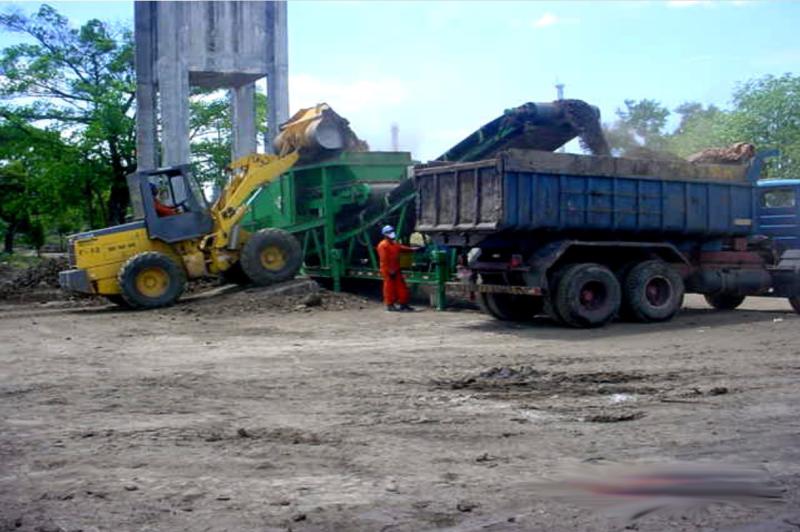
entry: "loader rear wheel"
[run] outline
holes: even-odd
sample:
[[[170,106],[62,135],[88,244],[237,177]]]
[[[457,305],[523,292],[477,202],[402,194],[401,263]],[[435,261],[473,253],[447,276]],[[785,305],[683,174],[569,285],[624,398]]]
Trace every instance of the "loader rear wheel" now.
[[[614,318],[619,311],[621,299],[621,289],[619,283],[613,273],[607,267],[594,263],[583,263],[568,266],[557,275],[558,280],[553,305],[558,316],[565,324],[578,328],[602,326]]]
[[[263,229],[250,236],[241,253],[240,262],[242,270],[252,282],[258,285],[267,285],[292,279],[296,275],[302,264],[302,250],[296,238],[287,232],[279,229]]]
[[[171,305],[178,299],[185,289],[186,277],[184,270],[171,257],[159,252],[145,252],[132,257],[123,265],[118,274],[118,281],[123,299],[131,308],[146,309],[162,307]]]
[[[734,294],[718,293],[720,294],[705,294],[705,299],[709,305],[718,310],[735,310],[744,300],[746,296]]]
[[[684,283],[680,275],[667,264],[660,260],[648,260],[632,267],[625,277],[623,289],[625,314],[637,321],[644,322],[656,322],[669,320],[679,311],[683,303],[684,291]]]

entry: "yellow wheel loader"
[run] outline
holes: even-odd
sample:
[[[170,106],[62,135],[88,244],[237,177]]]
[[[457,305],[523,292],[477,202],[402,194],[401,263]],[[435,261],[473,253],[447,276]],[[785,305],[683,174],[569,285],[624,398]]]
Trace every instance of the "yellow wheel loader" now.
[[[187,165],[133,173],[127,177],[135,221],[120,225],[73,235],[69,243],[70,270],[60,272],[59,281],[63,289],[73,292],[101,295],[122,306],[145,309],[172,305],[183,293],[187,279],[219,274],[234,281],[265,285],[294,278],[303,260],[301,246],[291,234],[277,229],[264,229],[250,235],[238,225],[247,209],[247,201],[255,190],[285,173],[301,158],[308,163],[308,155],[318,160],[347,148],[355,137],[345,121],[323,103],[314,107],[302,110],[281,126],[281,133],[275,140],[277,155],[252,154],[232,163],[229,182],[212,205],[207,204],[200,188],[192,178]]]

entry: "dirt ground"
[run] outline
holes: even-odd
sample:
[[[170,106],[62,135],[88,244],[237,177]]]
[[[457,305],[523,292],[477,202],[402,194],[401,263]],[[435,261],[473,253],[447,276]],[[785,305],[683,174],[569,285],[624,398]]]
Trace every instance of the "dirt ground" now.
[[[0,302],[0,530],[49,531],[451,530],[625,530],[625,526],[589,509],[545,496],[533,486],[571,465],[589,469],[598,463],[719,462],[763,466],[782,489],[785,503],[769,507],[717,507],[691,515],[649,516],[627,526],[628,530],[800,530],[800,386],[800,322],[784,301],[751,299],[737,312],[715,312],[692,296],[681,316],[669,324],[615,324],[600,330],[570,330],[541,321],[528,325],[500,323],[472,310],[385,313],[378,302],[348,296],[286,306],[261,304],[257,292],[239,292],[150,312],[126,312],[107,306],[76,307],[63,302],[13,304]]]

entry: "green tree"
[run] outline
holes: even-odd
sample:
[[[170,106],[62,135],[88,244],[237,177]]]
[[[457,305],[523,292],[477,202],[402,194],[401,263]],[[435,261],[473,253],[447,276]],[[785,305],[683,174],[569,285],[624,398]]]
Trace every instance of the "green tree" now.
[[[26,233],[30,240],[39,241],[32,233],[48,227],[53,227],[60,233],[79,227],[84,210],[97,218],[98,209],[94,207],[103,205],[103,197],[94,197],[90,192],[98,187],[92,182],[95,178],[91,162],[87,162],[77,149],[65,142],[58,131],[41,129],[22,123],[0,118],[0,217],[5,223],[4,247],[6,252],[12,252],[15,233]]]
[[[637,101],[628,99],[624,102],[625,108],[616,110],[618,119],[612,124],[606,127],[605,132],[610,145],[615,152],[623,154],[639,148],[644,148],[650,150],[664,149],[664,132],[670,112],[668,109],[655,100],[645,99]]]
[[[11,122],[41,123],[58,132],[72,146],[78,149],[96,177],[83,183],[92,189],[85,192],[103,199],[101,223],[120,223],[124,221],[129,201],[125,177],[135,166],[133,49],[132,32],[125,28],[115,28],[94,18],[77,29],[70,26],[68,20],[48,5],[43,5],[35,14],[28,16],[17,13],[0,14],[0,29],[25,35],[29,42],[9,46],[0,52],[0,73],[4,77],[0,86],[0,96],[7,104],[0,109],[0,116]],[[90,210],[86,215],[91,226],[98,222]]]
[[[228,92],[212,91],[195,89],[190,105],[190,133],[193,169],[193,173],[199,181],[210,186],[223,187],[227,178],[225,169],[231,161],[232,131],[232,122]],[[257,132],[258,138],[262,138],[266,130],[267,102],[265,94],[257,92],[255,96]]]
[[[680,122],[675,131],[666,137],[664,144],[667,150],[681,157],[685,157],[709,147],[720,147],[736,142],[735,134],[730,128],[730,113],[722,110],[713,105],[705,107],[699,102],[687,102],[675,108],[675,113],[681,117]]]
[[[733,96],[733,108],[729,120],[729,137],[739,141],[751,142],[759,149],[778,148],[782,154],[778,164],[769,166],[769,174],[773,177],[800,177],[800,76],[789,74],[780,76],[768,76],[748,81],[738,86]]]

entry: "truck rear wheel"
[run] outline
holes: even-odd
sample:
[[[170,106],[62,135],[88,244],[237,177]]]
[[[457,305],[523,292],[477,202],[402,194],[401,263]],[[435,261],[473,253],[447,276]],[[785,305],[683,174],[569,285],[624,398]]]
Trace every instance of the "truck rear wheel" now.
[[[718,310],[734,310],[744,302],[745,296],[736,294],[724,293],[719,293],[717,294],[705,294],[705,299],[709,305]]]
[[[613,273],[607,267],[594,263],[584,263],[568,266],[557,275],[558,279],[553,303],[554,309],[558,316],[566,324],[575,327],[596,327],[604,325],[615,317],[619,311],[621,298],[621,291],[619,283]]]
[[[625,276],[623,290],[624,309],[626,315],[639,322],[651,322],[666,321],[672,318],[681,308],[684,295],[684,285],[682,277],[666,263],[660,260],[649,260],[635,265]]]
[[[267,285],[292,279],[296,275],[302,264],[302,249],[296,238],[286,231],[275,229],[263,229],[251,235],[242,249],[240,263],[243,271],[252,282],[258,285]]]
[[[124,301],[132,308],[147,309],[162,307],[172,305],[184,291],[186,280],[185,271],[171,257],[159,252],[145,252],[132,257],[123,265],[118,274],[118,281]]]

